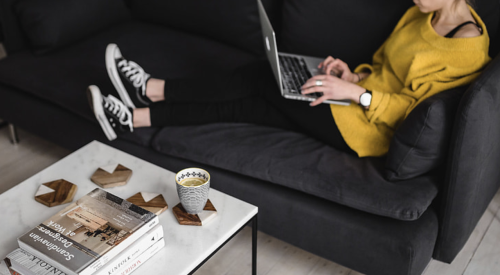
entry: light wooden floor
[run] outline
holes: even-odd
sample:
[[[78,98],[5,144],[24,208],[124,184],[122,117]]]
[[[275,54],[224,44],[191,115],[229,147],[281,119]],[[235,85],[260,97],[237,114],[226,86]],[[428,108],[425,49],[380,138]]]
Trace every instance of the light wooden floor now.
[[[489,275],[500,274],[500,193],[498,193],[483,216],[465,247],[454,262],[450,265],[435,261],[431,262],[424,273],[426,275],[457,275],[461,274],[474,275]],[[10,145],[7,126],[0,129],[0,194],[45,168],[70,153],[69,151],[23,131],[19,129],[20,145]],[[258,274],[265,275],[321,275],[332,274],[355,275],[360,273],[319,257],[260,232],[258,238]],[[251,274],[251,228],[245,228],[198,271],[196,275]]]

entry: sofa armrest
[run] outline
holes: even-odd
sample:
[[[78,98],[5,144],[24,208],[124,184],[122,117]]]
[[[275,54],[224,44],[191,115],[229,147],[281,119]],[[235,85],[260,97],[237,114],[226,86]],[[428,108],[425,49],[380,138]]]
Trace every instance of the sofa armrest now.
[[[468,89],[460,102],[451,139],[447,165],[446,178],[444,185],[440,191],[441,201],[439,212],[440,218],[440,229],[434,253],[434,258],[441,261],[450,263],[460,251],[465,244],[488,205],[500,186],[500,54],[487,67],[484,71]]]

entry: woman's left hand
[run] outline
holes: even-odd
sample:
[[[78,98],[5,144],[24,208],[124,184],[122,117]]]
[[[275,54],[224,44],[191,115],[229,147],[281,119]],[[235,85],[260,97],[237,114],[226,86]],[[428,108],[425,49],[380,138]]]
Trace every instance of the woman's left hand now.
[[[302,93],[303,95],[319,92],[324,94],[309,105],[315,106],[320,104],[326,100],[343,100],[348,99],[353,101],[359,104],[359,96],[367,90],[357,85],[347,81],[331,75],[318,75],[309,79],[302,87]]]

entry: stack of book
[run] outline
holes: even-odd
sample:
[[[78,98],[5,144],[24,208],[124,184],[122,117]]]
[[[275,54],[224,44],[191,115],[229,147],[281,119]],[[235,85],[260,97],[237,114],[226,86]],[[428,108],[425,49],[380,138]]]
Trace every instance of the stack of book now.
[[[0,265],[0,274],[43,275],[121,275],[130,274],[157,252],[164,247],[163,230],[156,215],[144,209],[101,189],[97,188],[31,230],[18,239],[19,248],[10,253]]]

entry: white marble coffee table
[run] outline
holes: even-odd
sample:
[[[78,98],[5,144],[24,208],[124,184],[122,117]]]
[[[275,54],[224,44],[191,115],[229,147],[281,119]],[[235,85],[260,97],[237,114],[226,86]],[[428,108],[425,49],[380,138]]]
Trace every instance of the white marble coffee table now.
[[[94,141],[0,195],[0,255],[1,259],[18,247],[17,242],[18,237],[62,209],[65,205],[49,208],[35,201],[34,196],[40,184],[59,179],[64,179],[78,185],[78,190],[74,199],[78,199],[98,186],[89,179],[98,167],[117,162],[133,170],[133,174],[127,185],[105,190],[123,198],[128,198],[140,191],[162,193],[168,203],[169,209],[160,215],[160,222],[163,226],[166,246],[139,268],[137,274],[192,274],[248,223],[252,222],[253,230],[252,250],[253,274],[256,274],[256,240],[258,208],[254,206],[213,189],[210,190],[209,197],[218,211],[217,216],[207,224],[202,226],[189,226],[179,225],[171,209],[179,203],[174,179],[175,173],[169,171],[123,152],[98,142]],[[212,178],[212,183],[218,180]]]

